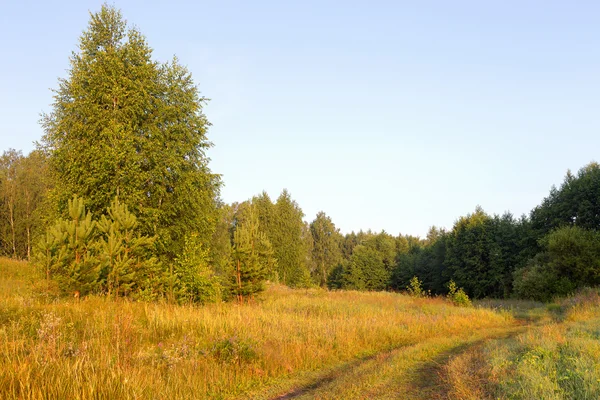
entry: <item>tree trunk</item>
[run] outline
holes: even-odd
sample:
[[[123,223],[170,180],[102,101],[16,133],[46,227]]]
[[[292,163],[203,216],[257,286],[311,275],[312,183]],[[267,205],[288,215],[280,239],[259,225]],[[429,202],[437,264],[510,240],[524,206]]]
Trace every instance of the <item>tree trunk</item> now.
[[[173,268],[173,264],[171,261],[170,266],[170,302],[173,303],[174,303],[174,290],[173,283],[174,285],[174,280],[173,273],[174,275]]]
[[[241,305],[243,303],[242,286],[241,277],[240,260],[238,260],[237,263],[237,274],[236,278],[238,286],[238,300]]]
[[[31,239],[30,228],[28,225],[26,230],[27,236],[27,260],[30,261],[31,261]]]
[[[31,262],[31,213],[32,215],[31,208],[31,203],[30,194],[29,190],[25,189],[26,207],[26,220],[27,248],[27,260]]]
[[[14,218],[14,199],[11,199],[11,204],[9,204],[9,213],[11,230],[12,242],[13,258],[17,258],[16,251],[16,234]]]

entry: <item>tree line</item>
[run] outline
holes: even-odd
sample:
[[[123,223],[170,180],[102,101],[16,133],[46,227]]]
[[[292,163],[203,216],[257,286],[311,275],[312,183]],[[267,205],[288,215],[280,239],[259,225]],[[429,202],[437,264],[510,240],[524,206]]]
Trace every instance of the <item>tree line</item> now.
[[[310,223],[286,189],[273,201],[266,192],[240,203],[224,204],[220,198],[221,177],[210,170],[206,150],[212,145],[206,135],[210,124],[203,112],[205,102],[190,74],[176,58],[166,63],[154,61],[145,37],[136,29],[128,27],[119,10],[105,4],[99,12],[91,14],[89,25],[80,38],[78,51],[73,53],[67,78],[60,79],[51,112],[42,116],[44,134],[36,149],[27,156],[16,150],[5,151],[0,160],[0,252],[9,257],[31,259],[58,293],[100,293],[144,299],[163,298],[179,302],[208,302],[231,298],[242,302],[264,289],[265,281],[277,282],[293,287],[319,286],[334,289],[373,290],[405,290],[415,278],[432,294],[446,294],[452,281],[474,298],[515,296],[543,300],[600,282],[600,167],[593,162],[574,174],[568,172],[560,188],[552,188],[548,196],[526,216],[488,215],[481,207],[458,219],[450,231],[432,227],[425,238],[368,231],[341,234],[330,217],[321,211]]]

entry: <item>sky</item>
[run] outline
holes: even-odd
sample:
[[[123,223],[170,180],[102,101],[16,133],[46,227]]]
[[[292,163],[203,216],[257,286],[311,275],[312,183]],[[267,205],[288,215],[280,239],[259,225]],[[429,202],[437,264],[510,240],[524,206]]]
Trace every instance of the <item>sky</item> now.
[[[552,185],[560,185],[568,168],[574,172],[598,157],[600,146],[600,1],[569,1],[312,1],[137,1],[123,0],[108,3],[120,8],[127,21],[144,33],[157,61],[169,61],[175,54],[190,71],[202,94],[211,99],[204,111],[212,125],[207,136],[215,145],[209,152],[211,170],[222,175],[224,185],[220,195],[225,202],[243,201],[265,190],[274,201],[286,187],[310,221],[323,210],[344,233],[361,229],[424,236],[432,225],[450,229],[458,217],[473,212],[478,204],[488,213],[526,214],[547,195]],[[89,21],[89,13],[100,10],[101,1],[56,1],[0,0],[0,151],[12,148],[28,153],[41,138],[40,113],[52,111],[52,88],[58,88],[58,79],[68,77],[69,59]]]

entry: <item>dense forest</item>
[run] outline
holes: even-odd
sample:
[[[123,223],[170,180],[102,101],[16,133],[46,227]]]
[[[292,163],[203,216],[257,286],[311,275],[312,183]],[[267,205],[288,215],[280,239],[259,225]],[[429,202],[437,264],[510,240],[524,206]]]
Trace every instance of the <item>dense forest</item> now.
[[[91,20],[70,60],[69,76],[59,81],[51,111],[42,117],[43,136],[36,149],[27,155],[13,149],[5,151],[0,160],[0,253],[14,258],[30,260],[47,277],[48,289],[60,293],[101,293],[149,300],[161,298],[179,302],[209,302],[225,299],[243,300],[262,290],[266,281],[277,282],[293,287],[318,286],[337,289],[404,291],[414,276],[434,295],[447,293],[450,280],[474,297],[514,297],[547,300],[600,282],[600,165],[592,162],[574,174],[568,171],[560,187],[553,187],[546,198],[526,216],[489,215],[479,206],[470,214],[458,218],[450,231],[432,227],[425,238],[364,230],[343,235],[323,211],[310,222],[285,188],[276,200],[264,192],[240,203],[224,204],[220,198],[221,177],[210,170],[205,152],[211,145],[206,133],[210,124],[202,109],[205,103],[190,74],[176,58],[166,63],[156,62],[142,33],[128,27],[118,9],[105,5]]]

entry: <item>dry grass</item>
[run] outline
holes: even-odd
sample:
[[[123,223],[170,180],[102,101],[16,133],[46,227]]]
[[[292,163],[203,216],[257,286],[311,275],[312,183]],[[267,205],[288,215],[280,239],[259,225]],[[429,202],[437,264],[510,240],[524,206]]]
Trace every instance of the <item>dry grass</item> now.
[[[475,400],[494,399],[490,396],[491,388],[490,369],[486,361],[485,354],[481,346],[475,346],[475,347],[450,361],[445,367],[443,372],[448,386],[447,397],[451,399]]]
[[[600,312],[600,296],[598,291],[586,290],[575,296],[562,300],[557,305],[530,310],[539,316],[543,310],[547,317],[533,319],[538,322],[519,335],[501,340],[490,340],[485,345],[473,347],[455,358],[445,366],[443,373],[450,398],[455,399],[596,399],[600,398]]]
[[[442,351],[463,336],[513,325],[512,316],[482,309],[455,307],[440,299],[416,299],[392,293],[330,292],[319,290],[293,290],[278,286],[271,287],[261,299],[251,305],[222,304],[200,307],[113,301],[100,297],[91,297],[78,301],[67,299],[50,301],[38,293],[45,284],[35,280],[31,267],[25,263],[0,259],[0,399],[80,398],[120,399],[229,398],[266,397],[291,390],[300,382],[368,356],[408,346],[430,346],[424,356]]]

